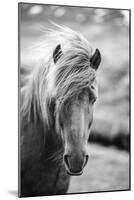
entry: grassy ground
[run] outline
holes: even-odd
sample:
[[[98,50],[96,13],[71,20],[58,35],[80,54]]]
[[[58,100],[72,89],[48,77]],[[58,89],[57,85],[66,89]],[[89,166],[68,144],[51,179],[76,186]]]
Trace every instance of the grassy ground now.
[[[127,152],[118,150],[114,148],[109,148],[97,145],[91,144],[90,144],[88,148],[89,153],[90,157],[87,165],[85,168],[83,175],[82,175],[78,177],[72,177],[70,186],[68,192],[69,193],[93,192],[98,191],[122,190],[126,190],[129,189],[129,155]]]

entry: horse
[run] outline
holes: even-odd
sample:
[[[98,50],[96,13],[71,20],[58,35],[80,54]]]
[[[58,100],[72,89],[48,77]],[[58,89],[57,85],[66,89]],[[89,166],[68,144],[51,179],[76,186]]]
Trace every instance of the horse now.
[[[57,25],[57,28],[47,30],[43,41],[38,46],[41,50],[43,57],[39,62],[37,60],[37,65],[31,73],[29,78],[21,90],[20,101],[20,148],[19,153],[20,157],[19,184],[20,182],[19,196],[24,197],[43,195],[47,195],[66,194],[67,192],[71,176],[77,176],[81,175],[88,161],[87,145],[93,119],[93,111],[94,103],[98,96],[98,87],[96,77],[96,73],[101,61],[101,55],[99,49],[93,50],[87,39],[81,34],[67,27]]]

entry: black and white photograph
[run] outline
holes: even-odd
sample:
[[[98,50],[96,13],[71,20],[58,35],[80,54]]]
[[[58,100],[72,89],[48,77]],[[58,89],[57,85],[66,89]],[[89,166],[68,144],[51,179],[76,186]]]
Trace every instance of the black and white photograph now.
[[[54,195],[63,195],[92,193],[122,191],[130,191],[130,180],[130,93],[130,23],[131,11],[128,9],[79,6],[31,3],[18,3],[18,56],[19,68],[18,73],[19,81],[18,85],[19,89],[19,154],[18,179],[19,197],[32,197]]]

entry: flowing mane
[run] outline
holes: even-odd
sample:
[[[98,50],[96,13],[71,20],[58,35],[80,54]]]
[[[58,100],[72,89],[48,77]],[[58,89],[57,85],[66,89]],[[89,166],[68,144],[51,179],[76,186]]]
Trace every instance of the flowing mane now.
[[[51,29],[43,30],[44,36],[40,39],[41,41],[32,48],[30,52],[34,60],[35,66],[31,65],[33,69],[29,74],[28,78],[23,80],[23,85],[21,93],[21,111],[20,116],[21,134],[20,141],[21,147],[20,151],[21,157],[21,195],[26,197],[31,196],[57,194],[66,194],[69,184],[70,176],[82,174],[84,168],[88,161],[88,155],[86,148],[93,118],[93,106],[97,96],[97,91],[96,72],[101,61],[101,55],[98,49],[92,54],[92,49],[89,43],[81,34],[70,29],[69,28],[56,25],[55,29]],[[21,70],[27,73],[31,68],[22,67]],[[32,50],[36,52],[32,54]]]
[[[39,115],[48,126],[51,121],[51,114],[49,108],[51,101],[55,98],[59,100],[59,104],[57,107],[57,111],[60,112],[65,102],[72,97],[77,94],[84,88],[88,87],[95,78],[95,70],[90,67],[90,60],[92,53],[92,49],[87,40],[79,33],[74,31],[67,27],[56,25],[56,29],[49,29],[43,30],[44,34],[44,38],[41,38],[41,42],[40,42],[33,47],[35,51],[39,52],[40,58],[36,65],[37,65],[34,69],[30,76],[29,80],[26,86],[22,90],[22,95],[21,99],[22,103],[21,110],[21,117],[27,119],[27,121],[31,121],[31,116],[36,121]],[[52,58],[54,49],[59,43],[62,49],[62,53],[60,58],[55,65]]]

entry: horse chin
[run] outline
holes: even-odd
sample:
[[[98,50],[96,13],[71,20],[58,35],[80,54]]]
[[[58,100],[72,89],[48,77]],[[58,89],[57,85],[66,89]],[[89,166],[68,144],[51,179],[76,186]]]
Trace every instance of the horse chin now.
[[[70,171],[68,168],[67,173],[71,176],[78,176],[82,175],[83,171],[83,170],[76,172]]]

